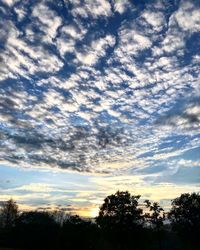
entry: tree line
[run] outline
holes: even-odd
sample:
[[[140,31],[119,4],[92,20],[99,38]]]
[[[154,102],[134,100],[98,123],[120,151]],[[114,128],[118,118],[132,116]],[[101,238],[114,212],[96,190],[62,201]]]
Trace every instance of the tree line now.
[[[169,212],[165,212],[163,208],[156,202],[145,200],[142,204],[139,203],[140,195],[132,195],[127,191],[118,191],[114,194],[110,195],[105,198],[103,203],[100,207],[98,216],[94,220],[81,218],[77,215],[66,214],[63,210],[58,210],[49,212],[45,211],[19,211],[18,206],[14,200],[10,199],[2,204],[0,210],[0,247],[8,247],[25,250],[26,249],[55,249],[63,249],[70,250],[74,249],[93,250],[200,250],[200,244],[199,238],[200,234],[200,193],[185,193],[172,200]]]

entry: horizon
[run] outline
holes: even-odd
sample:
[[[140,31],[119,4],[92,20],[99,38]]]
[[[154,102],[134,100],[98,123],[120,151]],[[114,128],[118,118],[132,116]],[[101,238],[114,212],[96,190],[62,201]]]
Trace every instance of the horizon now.
[[[50,0],[33,1],[11,0],[1,0],[0,7],[0,122],[0,202],[13,198],[22,209],[55,209],[64,208],[69,212],[85,217],[95,217],[105,197],[118,191],[128,191],[133,195],[141,195],[141,199],[147,199],[158,202],[167,211],[173,199],[184,193],[200,192],[200,36],[200,3],[196,0],[175,0],[167,2],[163,0],[87,0],[83,3],[79,0],[54,1]]]

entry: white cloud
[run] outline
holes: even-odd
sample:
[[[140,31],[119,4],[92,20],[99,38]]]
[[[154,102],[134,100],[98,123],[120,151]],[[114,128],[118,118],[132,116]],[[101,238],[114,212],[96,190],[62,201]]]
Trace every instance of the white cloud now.
[[[23,39],[19,38],[20,33],[16,28],[12,22],[9,25],[10,28],[8,34],[7,33],[6,49],[1,56],[3,60],[3,75],[4,79],[8,77],[15,78],[17,74],[25,77],[29,79],[29,75],[33,74],[37,72],[54,72],[58,70],[63,66],[63,62],[59,60],[57,56],[44,49],[42,46],[31,46],[26,42]]]
[[[115,11],[120,13],[120,14],[124,13],[127,9],[132,7],[133,9],[133,6],[131,6],[129,1],[127,0],[123,0],[117,1],[119,0],[113,0],[114,8]]]
[[[188,160],[182,159],[178,161],[177,164],[178,164],[185,167],[191,168],[196,167],[200,167],[200,161],[196,160],[198,161]]]
[[[62,57],[63,56],[64,56],[66,52],[68,52],[73,53],[75,50],[75,41],[73,40],[67,40],[62,38],[58,38],[60,39],[57,39],[57,48],[59,51]]]
[[[165,17],[163,13],[161,12],[154,12],[149,10],[145,10],[147,11],[144,11],[141,17],[143,17],[146,21],[148,23],[152,26],[155,31],[161,31],[165,23]]]
[[[86,47],[88,48],[84,51],[86,52],[77,52],[77,59],[80,63],[88,65],[93,65],[97,63],[100,58],[106,55],[106,51],[108,48],[113,46],[115,42],[115,38],[113,36],[109,35],[108,35],[103,38],[99,38],[98,40],[93,40],[90,47]]]
[[[192,32],[196,32],[200,31],[200,9],[190,1],[184,1],[182,0],[179,8],[175,14],[174,17],[178,24],[180,28],[181,28],[185,31]]]
[[[56,40],[56,44],[59,51],[63,57],[66,52],[75,53],[76,51],[75,47],[77,42],[78,40],[79,42],[83,38],[87,31],[80,23],[79,24],[75,26],[71,25],[67,25],[63,26],[60,30],[60,35]]]
[[[111,7],[109,1],[105,0],[92,0],[94,1],[87,0],[84,2],[84,6],[80,0],[76,1],[70,0],[73,5],[72,14],[76,17],[88,18],[89,17],[95,18],[95,19],[99,17],[107,17],[111,15],[112,14],[111,9]]]
[[[137,56],[139,52],[140,52],[151,47],[152,43],[148,36],[146,36],[137,30],[134,26],[132,27],[125,25],[124,25],[120,28],[119,35],[119,43],[117,47],[114,52],[120,62],[124,64],[125,63],[129,61],[131,56]]]
[[[2,0],[4,3],[11,7],[16,3],[20,1],[18,0]]]
[[[26,15],[26,11],[23,7],[19,6],[18,6],[14,8],[15,12],[17,13],[18,21],[22,21]]]
[[[45,33],[45,35],[43,39],[44,42],[52,43],[52,39],[54,39],[55,38],[57,34],[57,30],[60,25],[61,27],[62,21],[62,20],[54,11],[50,9],[45,5],[42,3],[38,3],[33,9],[32,13],[32,17],[37,18],[39,22],[38,25],[41,30],[41,31]]]

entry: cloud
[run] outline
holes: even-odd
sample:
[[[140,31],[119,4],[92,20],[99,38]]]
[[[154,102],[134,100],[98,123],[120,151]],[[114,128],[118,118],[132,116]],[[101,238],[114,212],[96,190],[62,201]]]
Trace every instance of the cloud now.
[[[20,1],[18,0],[3,0],[4,3],[11,7],[12,6],[16,3]]]
[[[139,180],[138,182],[138,176],[121,176],[117,177],[113,176],[115,177],[110,177],[104,178],[100,177],[96,178],[93,179],[94,184],[98,186],[96,187],[100,189],[106,191],[108,195],[113,193],[120,188],[122,190],[129,190],[131,193],[136,195],[139,194],[142,196],[142,199],[148,199],[152,200],[157,201],[163,204],[163,207],[167,208],[168,203],[167,200],[171,200],[174,198],[178,197],[181,193],[190,192],[194,192],[194,190],[199,191],[199,187],[198,184],[192,184],[192,185],[188,183],[186,184],[178,185],[174,183],[166,182],[162,182],[156,183],[149,185],[145,182],[145,178],[144,180]]]
[[[194,100],[199,94],[199,87],[198,76],[199,72],[197,51],[187,45],[194,37],[198,28],[197,16],[193,2],[167,6],[167,13],[163,3],[157,1],[151,5],[146,4],[141,8],[124,1],[85,1],[84,4],[78,1],[65,1],[65,8],[52,2],[39,2],[28,7],[21,2],[13,8],[9,8],[10,13],[17,13],[18,19],[14,20],[8,15],[8,22],[2,23],[1,40],[2,45],[1,62],[1,77],[2,87],[0,91],[0,137],[1,151],[0,156],[2,163],[13,164],[32,168],[41,167],[70,170],[99,175],[105,174],[110,175],[141,173],[150,175],[148,180],[155,180],[152,171],[165,165],[158,175],[173,174],[178,170],[171,165],[174,159],[182,157],[185,152],[198,146],[199,130],[199,103]],[[177,149],[175,140],[171,140],[171,146],[163,146],[168,138],[172,136],[181,136],[182,146]],[[181,18],[190,16],[194,27],[189,30],[189,26],[181,22]],[[180,108],[183,99],[194,99]],[[183,141],[186,135],[190,135],[190,143]],[[128,15],[123,15],[127,11]]]
[[[37,22],[33,24],[36,25],[38,25],[42,32],[44,32],[43,42],[50,42],[50,44],[55,37],[56,37],[59,26],[61,26],[62,22],[61,18],[60,17],[56,15],[56,13],[48,8],[45,4],[41,3],[40,3],[33,7],[32,16],[34,18],[36,18]]]
[[[2,72],[2,77],[1,75],[2,80],[9,78],[9,77],[13,78],[17,78],[18,75],[21,75],[22,77],[29,78],[29,76],[39,72],[53,72],[59,70],[63,66],[63,62],[59,60],[57,56],[48,51],[42,46],[38,45],[34,46],[30,46],[29,43],[18,37],[21,35],[12,22],[8,22],[7,24],[9,31],[4,47],[5,46],[6,50],[1,54],[2,62],[1,62],[3,67],[1,68]]]
[[[175,111],[164,117],[162,117],[160,121],[158,120],[162,124],[174,127],[174,128],[181,129],[193,130],[195,129],[199,130],[200,126],[200,107],[198,99],[196,100],[198,101],[193,101],[188,104],[187,103],[184,107],[177,111]]]
[[[111,7],[109,1],[103,0],[95,0],[91,2],[90,0],[86,0],[83,5],[82,5],[80,0],[75,0],[77,1],[70,1],[73,7],[72,10],[72,14],[74,17],[89,18],[93,18],[95,19],[101,17],[107,17],[111,15]]]
[[[161,12],[154,12],[149,10],[145,10],[147,11],[144,11],[141,17],[143,17],[147,23],[151,25],[153,27],[154,31],[161,31],[165,24],[165,17],[163,13]]]
[[[77,60],[81,63],[92,66],[93,65],[97,63],[100,58],[106,55],[106,50],[110,47],[114,46],[115,42],[115,38],[113,36],[109,35],[106,36],[106,37],[96,40],[92,41],[91,46],[86,48],[84,52],[77,53]]]
[[[119,13],[121,14],[125,12],[130,6],[131,8],[131,5],[129,1],[127,0],[118,1],[114,0],[113,2],[114,6],[114,10]]]
[[[120,28],[119,37],[120,39],[118,48],[115,51],[116,55],[120,58],[123,58],[120,60],[124,60],[127,58],[125,57],[129,57],[132,55],[136,55],[141,51],[147,49],[151,47],[151,42],[149,38],[143,34],[142,34],[136,29],[134,29],[134,26],[132,27],[125,25]]]
[[[24,6],[21,6],[19,5],[14,8],[15,12],[17,15],[18,21],[21,21],[25,18],[26,14],[26,10]]]
[[[200,29],[200,15],[199,8],[191,1],[181,1],[179,8],[175,14],[175,19],[177,22],[179,26],[183,31],[187,31],[191,33],[194,32],[198,32]]]
[[[71,53],[75,53],[76,51],[76,43],[82,39],[83,39],[84,36],[86,32],[86,31],[80,24],[78,25],[67,25],[63,26],[60,30],[60,35],[56,40],[57,47],[61,55],[64,56],[64,54],[68,52]]]

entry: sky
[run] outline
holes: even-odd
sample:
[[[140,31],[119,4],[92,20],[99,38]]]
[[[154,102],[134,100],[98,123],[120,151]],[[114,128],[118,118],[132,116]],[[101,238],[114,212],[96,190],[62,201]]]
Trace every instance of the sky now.
[[[200,192],[200,7],[200,2],[196,0],[82,0],[0,0],[0,202],[13,197],[22,209],[60,209],[83,216],[94,217],[98,212],[98,208],[106,196],[120,190],[127,190],[133,194],[141,194],[141,200],[148,199],[160,202],[165,209],[169,209],[171,200],[185,192]]]

